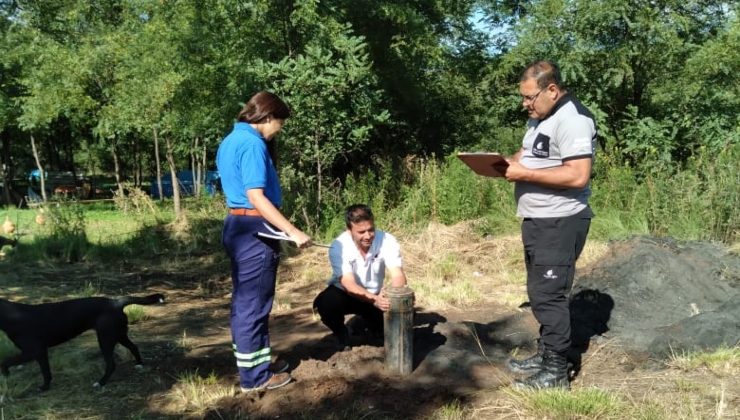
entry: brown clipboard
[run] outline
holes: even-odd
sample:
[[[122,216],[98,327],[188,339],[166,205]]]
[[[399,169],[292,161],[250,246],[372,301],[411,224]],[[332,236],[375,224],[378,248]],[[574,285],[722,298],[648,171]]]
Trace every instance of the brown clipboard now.
[[[491,153],[478,152],[474,153],[458,153],[457,157],[470,167],[474,172],[480,175],[490,177],[502,177],[505,175],[497,169],[497,167],[503,169],[509,165],[504,156],[497,153]]]

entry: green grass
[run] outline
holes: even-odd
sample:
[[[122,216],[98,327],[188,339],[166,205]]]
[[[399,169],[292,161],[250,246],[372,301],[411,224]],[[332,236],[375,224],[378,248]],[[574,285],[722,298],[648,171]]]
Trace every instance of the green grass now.
[[[459,400],[455,400],[451,402],[444,405],[435,411],[430,417],[431,420],[463,420],[469,418],[470,414],[470,409],[465,407]]]
[[[569,391],[563,390],[526,391],[511,391],[513,397],[521,403],[522,408],[528,416],[536,418],[565,419],[612,419],[625,418],[626,405],[620,398],[613,394],[596,388],[588,388]]]
[[[706,368],[718,375],[735,375],[740,373],[740,346],[729,347],[725,345],[715,350],[707,352],[685,352],[678,354],[672,354],[667,363],[668,366],[685,371],[690,371],[701,368]]]
[[[96,285],[91,282],[86,282],[81,288],[76,291],[72,292],[71,296],[78,297],[92,297],[101,294],[100,285]]]
[[[176,378],[176,383],[166,395],[170,403],[168,406],[177,407],[172,414],[188,413],[191,414],[201,414],[213,407],[214,403],[223,398],[229,397],[234,395],[236,390],[233,386],[225,385],[221,383],[218,376],[213,372],[203,377],[197,370],[194,371],[188,371],[179,373]]]
[[[125,307],[124,312],[127,316],[129,324],[134,324],[139,322],[145,320],[149,319],[149,317],[144,306],[133,304]]]

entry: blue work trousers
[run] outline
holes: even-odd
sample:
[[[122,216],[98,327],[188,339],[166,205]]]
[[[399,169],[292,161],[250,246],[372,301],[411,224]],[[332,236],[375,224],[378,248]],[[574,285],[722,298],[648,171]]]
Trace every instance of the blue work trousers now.
[[[231,328],[234,352],[239,373],[241,388],[252,388],[264,384],[272,375],[268,369],[271,359],[271,353],[268,326],[269,317],[272,307],[275,290],[277,269],[279,261],[279,244],[277,240],[263,238],[257,236],[257,232],[267,232],[264,218],[257,216],[243,216],[229,215],[225,218],[222,241],[225,249],[231,261],[233,287],[231,309]]]

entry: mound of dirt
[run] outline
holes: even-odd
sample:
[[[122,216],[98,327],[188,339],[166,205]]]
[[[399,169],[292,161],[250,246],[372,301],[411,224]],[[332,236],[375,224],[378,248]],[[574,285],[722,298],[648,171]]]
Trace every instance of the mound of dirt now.
[[[608,253],[585,274],[576,280],[571,299],[571,312],[574,328],[574,344],[590,336],[608,331],[607,336],[617,337],[622,344],[633,350],[659,357],[675,352],[710,349],[723,345],[735,346],[740,340],[740,257],[731,253],[721,245],[704,242],[683,242],[667,239],[641,237],[613,243]]]

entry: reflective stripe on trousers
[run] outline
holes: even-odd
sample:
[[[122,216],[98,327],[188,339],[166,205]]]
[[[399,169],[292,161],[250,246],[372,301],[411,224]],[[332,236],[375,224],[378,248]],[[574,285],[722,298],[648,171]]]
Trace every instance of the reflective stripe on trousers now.
[[[237,216],[229,215],[225,219],[223,233],[223,245],[231,260],[232,278],[231,328],[234,353],[240,376],[240,386],[246,388],[252,388],[260,385],[270,379],[271,375],[268,369],[271,356],[268,323],[275,291],[276,276],[279,259],[279,248],[278,241],[258,237],[257,232],[266,231],[263,218],[254,216]]]

